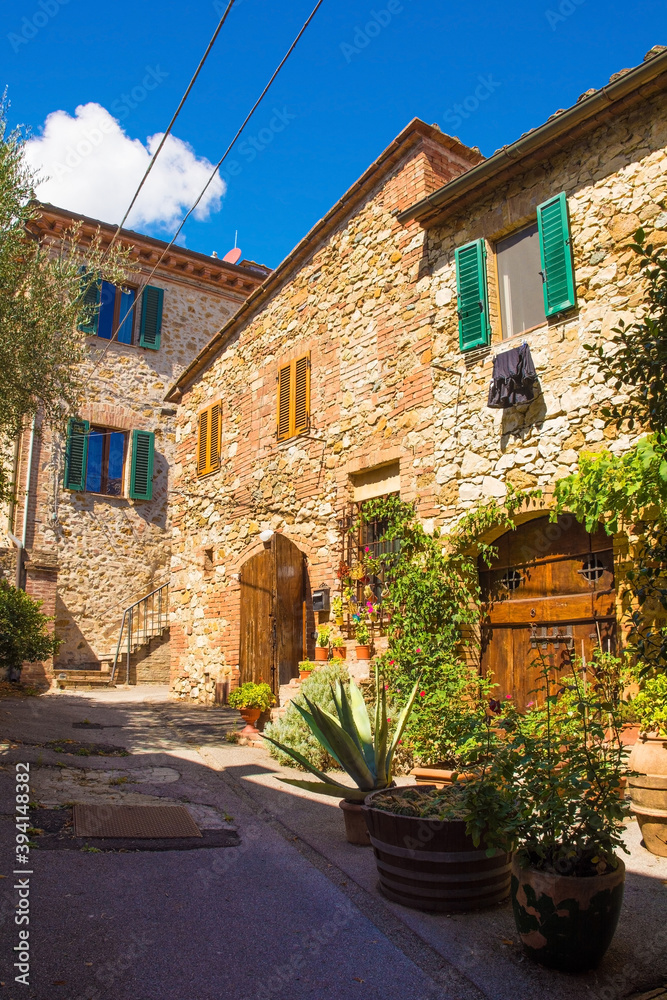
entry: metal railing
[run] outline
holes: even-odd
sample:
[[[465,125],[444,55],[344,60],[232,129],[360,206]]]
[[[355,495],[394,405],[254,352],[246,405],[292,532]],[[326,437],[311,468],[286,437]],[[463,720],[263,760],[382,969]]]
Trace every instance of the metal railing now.
[[[138,646],[146,643],[153,637],[161,635],[169,624],[168,582],[126,608],[124,612],[117,646],[110,677],[110,685],[113,685],[119,660],[122,655],[126,656],[126,678],[125,683],[129,685],[131,658],[132,652]],[[124,647],[124,654],[120,653]]]

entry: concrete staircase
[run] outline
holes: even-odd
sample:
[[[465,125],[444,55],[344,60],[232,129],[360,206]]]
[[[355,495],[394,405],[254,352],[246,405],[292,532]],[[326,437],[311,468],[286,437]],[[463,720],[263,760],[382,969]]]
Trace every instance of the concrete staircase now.
[[[270,718],[272,722],[276,721],[284,716],[290,701],[296,697],[300,691],[302,681],[297,677],[292,679],[286,684],[280,686],[277,704],[271,709]]]

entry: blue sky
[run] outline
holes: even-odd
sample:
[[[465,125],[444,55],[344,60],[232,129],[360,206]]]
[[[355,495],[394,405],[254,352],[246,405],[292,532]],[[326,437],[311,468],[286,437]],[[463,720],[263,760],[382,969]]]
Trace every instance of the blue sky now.
[[[415,115],[489,154],[573,102],[587,88],[603,86],[614,71],[638,64],[652,44],[667,44],[667,5],[659,0],[537,0],[478,0],[477,4],[410,0],[326,0],[246,131],[246,145],[229,154],[237,166],[217,212],[215,198],[205,219],[189,221],[185,241],[191,249],[222,254],[233,246],[236,229],[244,256],[275,266]],[[105,143],[116,141],[121,165],[128,150],[136,158],[133,168],[93,169],[94,158],[67,168],[67,199],[75,198],[85,188],[93,204],[112,214],[114,195],[119,205],[131,188],[143,151],[123,138],[142,141],[165,128],[218,21],[221,2],[184,3],[180,0],[122,0],[92,4],[77,0],[24,0],[4,5],[0,13],[0,65],[11,103],[10,123],[26,125],[38,137],[49,113],[66,112],[56,123],[64,129],[78,105],[99,105],[121,123]],[[175,218],[206,172],[196,158],[218,159],[313,6],[314,0],[238,0],[173,131],[181,142],[174,152],[179,188],[165,163],[161,184],[176,192],[168,209],[160,188],[139,229],[163,238],[172,236]],[[472,99],[482,77],[490,94],[475,107]],[[192,146],[190,161],[182,143]]]

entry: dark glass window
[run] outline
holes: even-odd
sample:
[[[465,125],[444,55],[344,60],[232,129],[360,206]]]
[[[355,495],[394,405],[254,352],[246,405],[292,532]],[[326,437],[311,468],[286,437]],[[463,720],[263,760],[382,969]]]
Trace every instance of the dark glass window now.
[[[92,427],[89,433],[86,479],[86,491],[113,496],[120,496],[122,492],[124,463],[126,444],[126,433],[97,427]]]
[[[135,301],[136,289],[122,289],[106,281],[102,281],[101,285],[97,332],[97,336],[108,340],[112,338],[114,330],[118,327],[118,332],[115,339],[120,343],[131,344],[133,327],[134,311],[130,312]]]

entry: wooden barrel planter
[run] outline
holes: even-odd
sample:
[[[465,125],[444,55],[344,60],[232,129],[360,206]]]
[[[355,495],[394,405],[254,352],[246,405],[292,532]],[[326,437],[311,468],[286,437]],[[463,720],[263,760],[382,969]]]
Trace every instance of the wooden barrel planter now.
[[[496,850],[490,858],[483,846],[476,848],[471,837],[465,833],[465,821],[440,821],[400,815],[373,808],[374,797],[385,792],[372,792],[365,800],[363,808],[378,869],[380,889],[387,898],[411,908],[425,911],[450,912],[475,910],[501,902],[510,895],[511,855]]]

